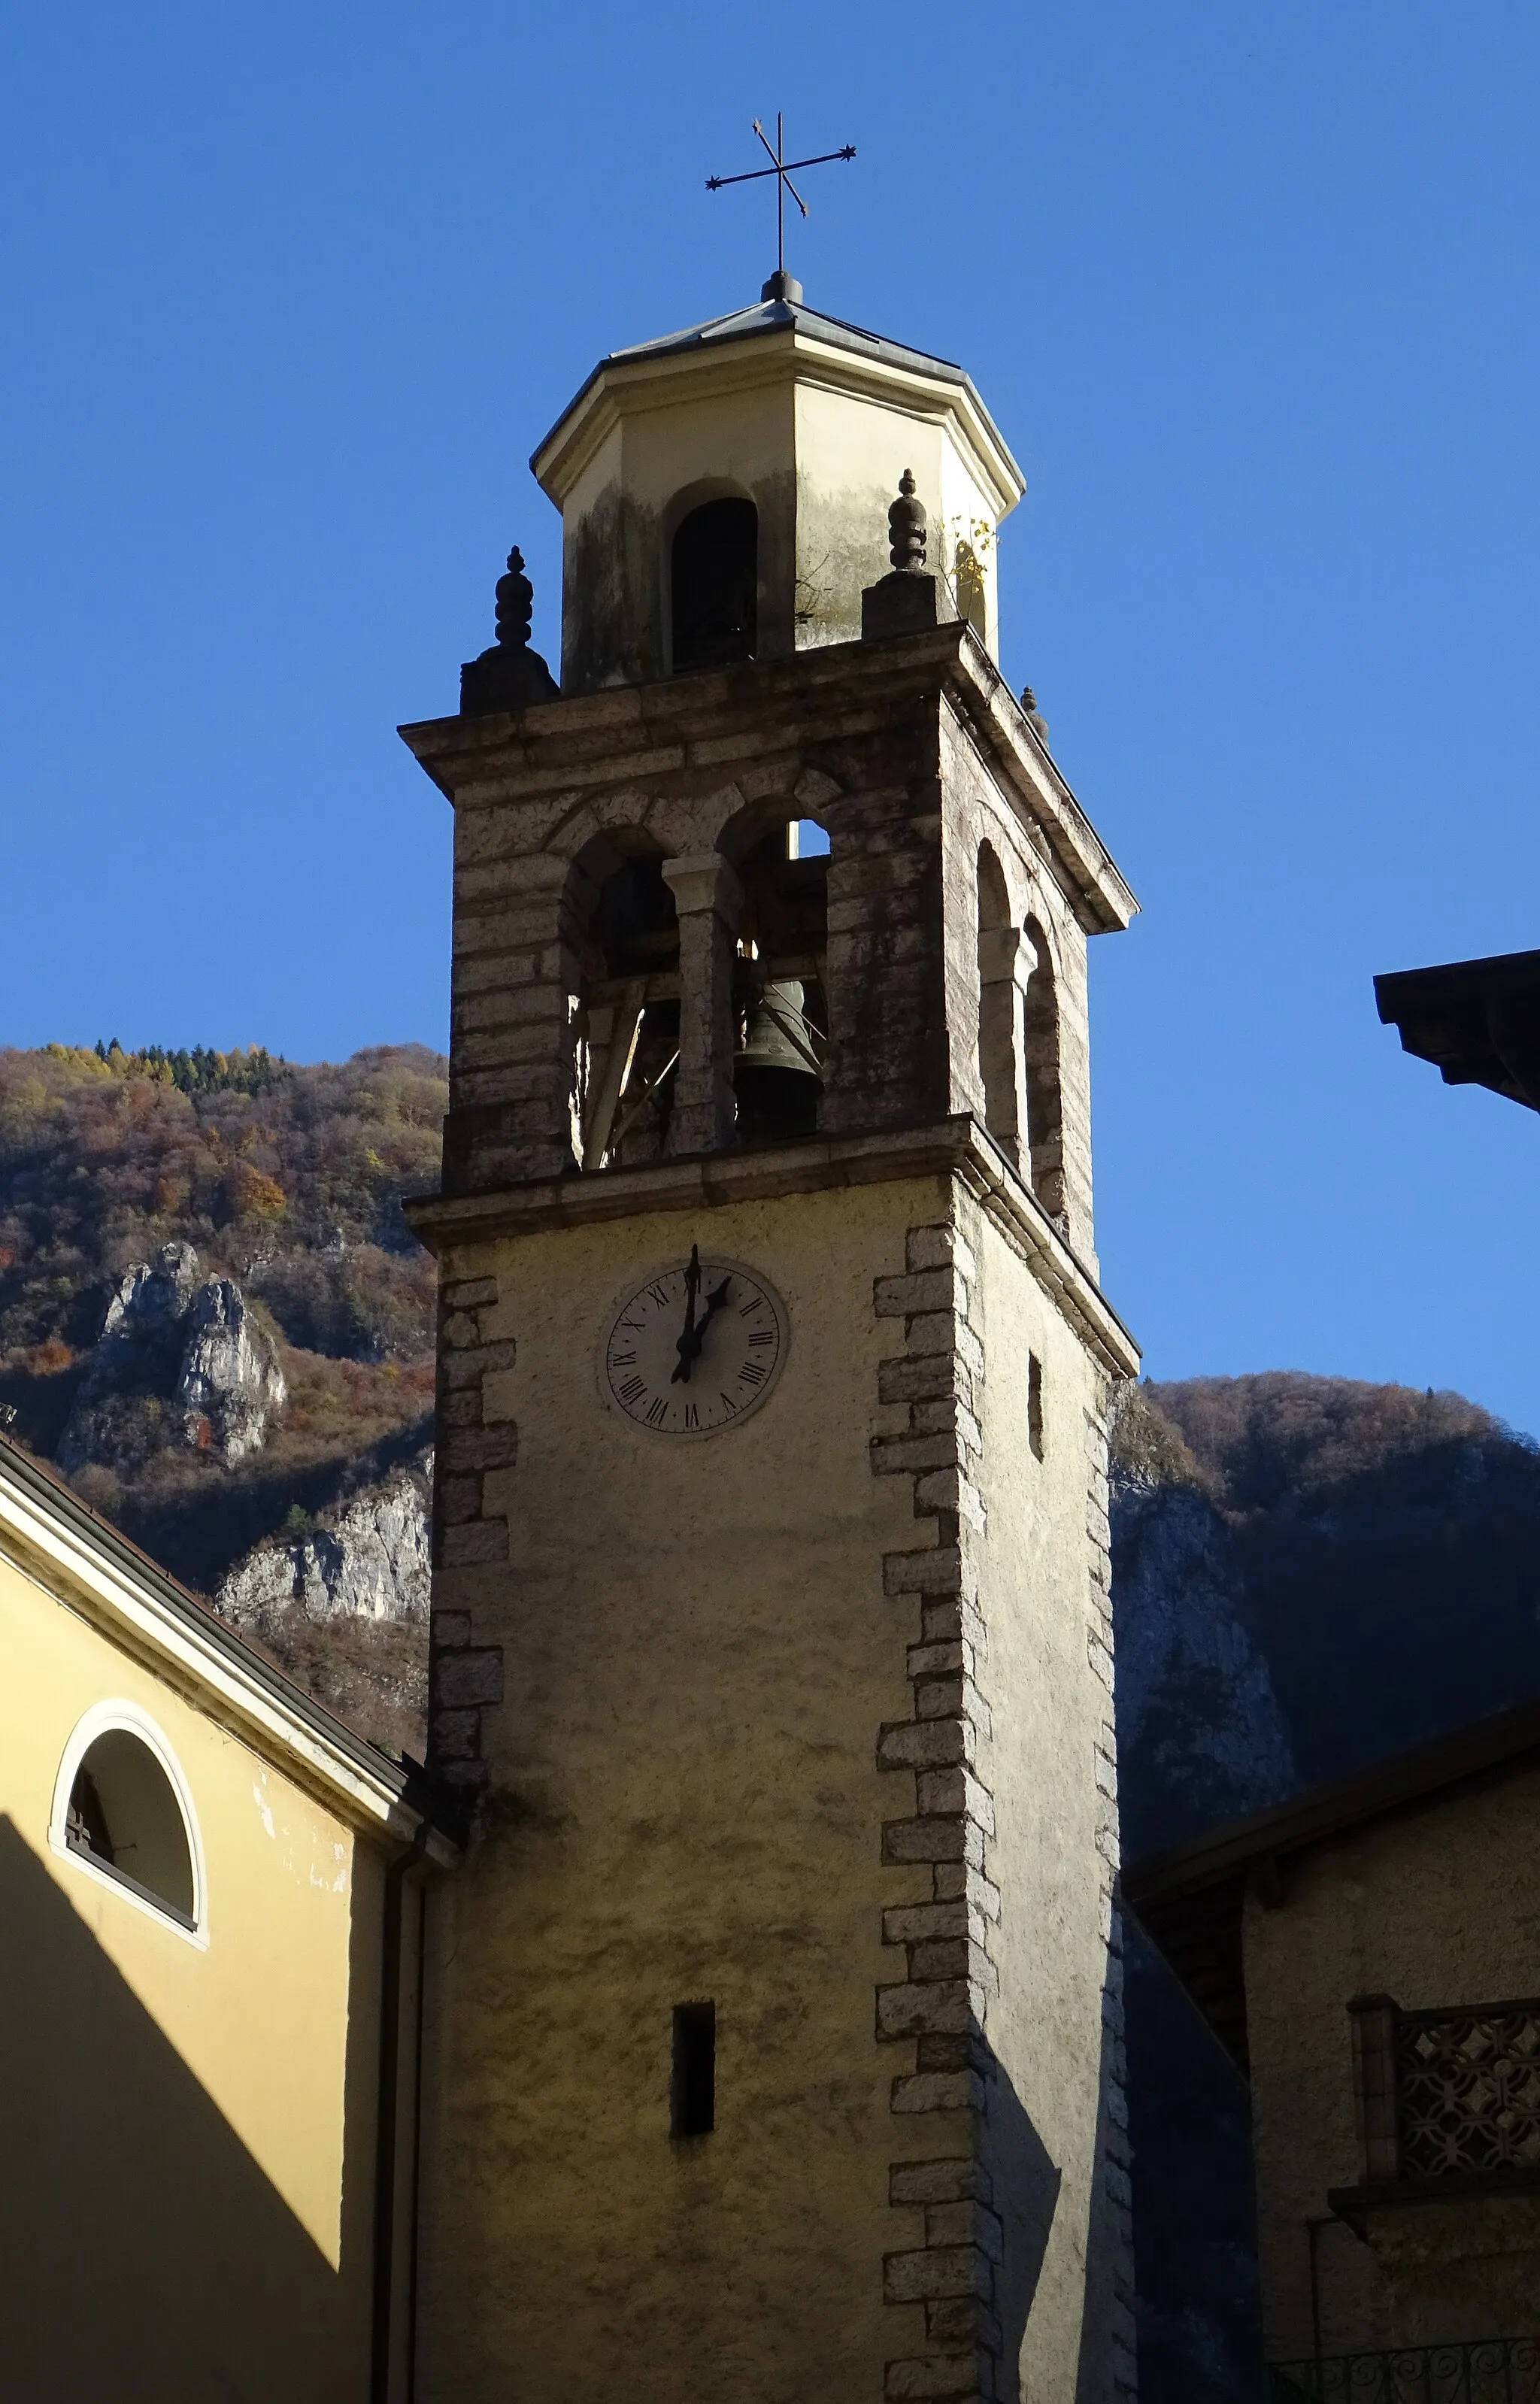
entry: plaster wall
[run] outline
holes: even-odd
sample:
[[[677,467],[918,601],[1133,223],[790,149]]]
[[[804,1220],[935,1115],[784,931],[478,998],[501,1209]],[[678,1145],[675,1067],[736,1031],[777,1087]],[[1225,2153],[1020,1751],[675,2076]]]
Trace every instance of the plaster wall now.
[[[797,510],[797,647],[859,640],[861,629],[861,591],[889,572],[888,513],[905,468],[911,469],[929,520],[927,566],[939,577],[952,580],[959,539],[972,542],[982,572],[982,620],[975,628],[992,651],[998,648],[998,584],[995,561],[996,507],[964,462],[945,414],[859,398],[805,377],[795,390]],[[959,615],[950,581],[937,586],[945,615]]]
[[[1326,2189],[1357,2185],[1365,2175],[1355,2126],[1348,2001],[1357,1994],[1388,1993],[1405,2009],[1454,2008],[1540,1993],[1540,1772],[1526,1769],[1322,1847],[1290,1865],[1281,1908],[1248,1900],[1244,1941],[1266,2343],[1270,2359],[1305,2358],[1313,2349],[1306,2220],[1327,2215]],[[1323,2344],[1325,2353],[1529,2332],[1540,2277],[1540,2229],[1532,2199],[1518,2204],[1404,2206],[1374,2215],[1367,2243],[1334,2221],[1318,2237]]]
[[[1098,1373],[1021,1257],[981,1219],[972,1237],[981,1268],[956,1373],[982,1341],[987,1536],[970,1540],[992,1733],[975,1768],[999,1791],[999,1837],[985,1868],[952,1799],[950,1692],[924,1681],[959,1607],[939,1598],[951,1521],[934,1517],[951,1407],[905,1400],[935,1390],[947,1271],[917,1267],[973,1209],[944,1176],[720,1203],[700,1222],[677,1211],[452,1246],[444,1260],[449,1401],[474,1362],[490,1467],[440,1490],[443,1565],[435,1584],[434,1748],[443,1772],[475,1778],[480,1834],[463,1873],[436,1890],[431,1950],[423,2365],[428,2399],[494,2395],[515,2374],[530,2402],[620,2378],[642,2400],[693,2391],[832,2404],[973,2371],[974,2340],[1036,2398],[1112,2396],[1126,2367],[1118,2026],[1109,1894],[1115,1850],[1108,1674],[1091,1520],[1103,1497]],[[653,1439],[612,1413],[598,1394],[596,1351],[615,1302],[691,1244],[768,1275],[790,1307],[791,1353],[770,1402],[730,1433],[692,1446]],[[669,2137],[671,2009],[707,1999],[717,2007],[718,2122],[708,2138]],[[1001,1897],[993,1989],[946,1985],[953,1945],[911,1940],[993,1883]],[[1040,1462],[1027,1442],[1029,1353],[1043,1363],[1048,1439]],[[1002,2224],[998,2292],[987,2227]]]
[[[1062,1316],[1001,1233],[974,1212],[978,1296],[973,1314],[984,1339],[979,1487],[987,1517],[978,1600],[987,1644],[977,1672],[991,1719],[976,1771],[992,1795],[996,1831],[986,1864],[1001,1893],[1000,1918],[988,1939],[1000,1983],[984,2025],[998,2073],[988,2098],[986,2151],[1008,2220],[996,2291],[1009,2355],[1018,2346],[1023,2397],[1104,2398],[1114,2391],[1120,2352],[1129,2351],[1120,1971],[1109,1895],[1117,1843],[1110,1696],[1092,1598],[1087,1516],[1099,1485],[1104,1380]],[[1029,1359],[1041,1363],[1045,1441],[1039,1460],[1029,1444]]]
[[[666,676],[671,665],[670,560],[673,533],[691,507],[730,494],[752,498],[759,513],[759,652],[765,658],[784,656],[794,648],[795,502],[791,387],[757,379],[669,395],[670,406],[638,406],[619,416],[584,463],[564,501],[563,687],[572,692]]]
[[[0,1556],[0,1880],[7,1943],[0,2025],[7,2069],[0,2122],[0,2299],[7,2397],[25,2404],[107,2392],[125,2398],[212,2395],[252,2400],[361,2397],[367,2385],[371,2183],[382,1863],[343,1824],[75,1609]],[[206,1914],[200,1942],[49,1845],[55,1782],[72,1733],[90,1708],[124,1701],[148,1714],[181,1768],[193,1801],[206,1872]]]
[[[881,1552],[914,1531],[907,1496],[868,1467],[878,1360],[890,1344],[871,1300],[914,1212],[935,1212],[932,1181],[723,1207],[700,1224],[673,1214],[526,1237],[456,1257],[455,1277],[496,1276],[501,1299],[483,1332],[518,1349],[490,1406],[518,1424],[518,1465],[486,1485],[510,1530],[507,1566],[440,1573],[439,1638],[501,1648],[501,1709],[483,1713],[487,1835],[436,1898],[430,2022],[439,2097],[425,2209],[427,2399],[492,2396],[513,2378],[529,2402],[622,2385],[642,2404],[692,2393],[830,2404],[879,2390],[891,2312],[882,2301],[893,2053],[874,2040],[883,1878],[898,1901],[923,1874],[878,1869],[892,1785],[875,1766],[876,1729],[904,1709],[904,1605],[884,1598]],[[791,1312],[790,1352],[775,1393],[748,1423],[700,1444],[650,1438],[600,1401],[595,1351],[615,1301],[696,1240],[709,1256],[743,1259],[777,1284]],[[717,2010],[717,2127],[708,2137],[669,2137],[670,2016],[676,2003],[710,1999]]]
[[[980,568],[975,628],[992,651],[999,643],[995,537],[1000,509],[959,442],[945,384],[928,397],[913,377],[889,396],[849,389],[792,348],[754,342],[655,382],[615,382],[610,411],[559,490],[564,522],[563,687],[569,694],[665,676],[670,669],[669,567],[671,538],[682,515],[700,502],[734,493],[754,499],[760,518],[759,658],[860,638],[862,590],[889,572],[888,510],[905,468],[912,469],[931,524],[930,566],[941,576],[944,614],[954,615],[958,542],[971,544]]]

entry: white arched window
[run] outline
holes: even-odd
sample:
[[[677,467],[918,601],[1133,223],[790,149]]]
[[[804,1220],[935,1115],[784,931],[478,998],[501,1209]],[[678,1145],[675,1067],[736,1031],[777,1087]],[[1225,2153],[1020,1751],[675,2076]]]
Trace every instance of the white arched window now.
[[[199,1945],[206,1945],[206,1894],[201,1837],[188,1784],[166,1738],[148,1714],[130,1701],[113,1700],[97,1705],[79,1721],[63,1754],[55,1787],[49,1830],[50,1848],[83,1876],[108,1888]]]

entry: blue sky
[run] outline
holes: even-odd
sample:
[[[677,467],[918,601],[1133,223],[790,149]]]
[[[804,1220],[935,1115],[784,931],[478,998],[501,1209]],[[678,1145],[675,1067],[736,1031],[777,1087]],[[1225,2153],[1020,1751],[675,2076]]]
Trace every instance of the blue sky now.
[[[457,664],[490,637],[491,588],[510,539],[522,541],[539,586],[537,636],[554,650],[556,522],[525,471],[526,455],[600,352],[743,303],[774,261],[763,191],[707,194],[704,177],[752,163],[750,119],[782,107],[798,148],[857,143],[857,164],[819,172],[791,258],[818,305],[968,363],[1026,468],[1031,489],[1002,540],[1005,669],[1035,685],[1060,762],[1145,905],[1133,930],[1093,954],[1100,1238],[1105,1281],[1160,1377],[1285,1365],[1459,1388],[1536,1430],[1535,1118],[1404,1058],[1373,1013],[1373,971],[1540,943],[1535,769],[1540,16],[1484,0],[1021,7],[588,6],[271,0],[261,11],[79,4],[11,14],[0,39],[0,299],[7,338],[0,497],[0,705],[5,712],[0,1041],[263,1041],[303,1059],[446,1032],[448,811],[394,737],[396,722],[454,706]]]

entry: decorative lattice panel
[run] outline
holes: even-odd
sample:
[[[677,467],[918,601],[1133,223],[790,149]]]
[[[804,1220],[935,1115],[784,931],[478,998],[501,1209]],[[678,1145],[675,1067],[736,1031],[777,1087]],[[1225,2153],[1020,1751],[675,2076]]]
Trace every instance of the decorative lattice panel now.
[[[1411,2179],[1514,2169],[1540,2169],[1540,2001],[1458,2013],[1400,2013],[1396,2024],[1396,2089],[1401,2175]]]

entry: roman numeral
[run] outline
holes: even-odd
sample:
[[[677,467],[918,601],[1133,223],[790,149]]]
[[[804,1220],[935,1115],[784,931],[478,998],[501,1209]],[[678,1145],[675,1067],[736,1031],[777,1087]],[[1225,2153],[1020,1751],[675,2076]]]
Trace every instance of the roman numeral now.
[[[775,1345],[775,1329],[763,1327],[750,1330],[748,1338],[749,1347],[752,1349],[762,1349]]]
[[[738,1408],[738,1404],[723,1391],[719,1397],[731,1414],[736,1415]]]
[[[660,1395],[651,1402],[646,1414],[646,1424],[656,1427],[662,1425],[668,1408],[668,1398]]]
[[[765,1367],[758,1362],[750,1360],[745,1363],[739,1373],[739,1382],[757,1387],[765,1381],[767,1375]]]
[[[623,1319],[617,1322],[616,1332],[624,1332],[638,1333],[643,1332],[644,1322],[638,1321],[633,1321],[628,1319]]]
[[[758,1295],[741,1307],[739,1316],[746,1318],[749,1317],[763,1308],[763,1297]]]
[[[655,1307],[661,1309],[666,1307],[669,1299],[666,1288],[661,1284],[654,1284],[647,1288],[648,1298],[652,1302]]]
[[[686,1430],[698,1430],[699,1426],[698,1407],[693,1404],[687,1404],[684,1407],[684,1426]]]
[[[645,1380],[638,1376],[632,1375],[617,1390],[618,1397],[625,1406],[630,1407],[647,1390]]]
[[[609,1365],[612,1369],[634,1366],[637,1359],[635,1349],[623,1352],[612,1353],[609,1357]]]

